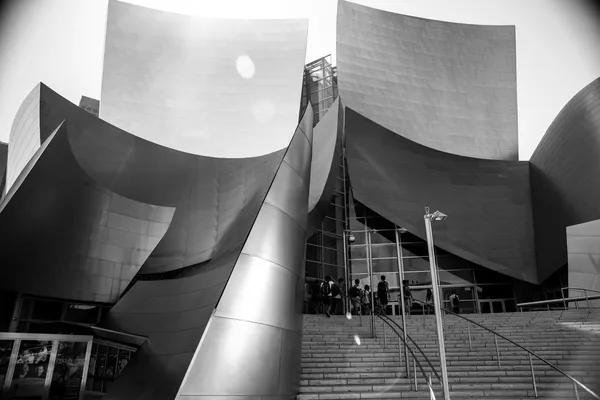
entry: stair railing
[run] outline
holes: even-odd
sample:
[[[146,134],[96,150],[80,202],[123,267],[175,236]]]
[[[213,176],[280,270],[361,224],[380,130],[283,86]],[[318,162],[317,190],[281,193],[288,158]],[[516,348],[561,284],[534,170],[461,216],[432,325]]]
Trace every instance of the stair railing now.
[[[412,367],[414,387],[414,391],[418,391],[417,366],[420,371],[428,386],[430,394],[430,400],[435,400],[432,383],[431,376],[426,373],[421,363],[404,338],[405,337],[411,341],[415,347],[421,354],[431,369],[437,380],[441,383],[442,379],[427,356],[422,349],[407,332],[406,332],[392,319],[386,313],[379,305],[372,307],[367,303],[358,300],[359,305],[368,307],[370,314],[376,316],[391,329],[394,334],[398,337],[399,343],[402,342],[405,352],[408,351],[412,357]],[[406,377],[408,378],[411,374],[411,369],[410,360],[406,357]],[[351,304],[357,300],[349,297],[342,293],[341,296],[346,298]],[[402,362],[402,346],[398,347],[400,364]],[[385,336],[385,327],[383,327],[384,335],[384,347],[388,339]],[[374,326],[372,329],[374,333]]]
[[[563,287],[561,290],[561,298],[555,299],[519,303],[516,305],[518,310],[523,312],[523,308],[535,310],[542,308],[549,310],[552,304],[558,304],[562,303],[563,309],[568,309],[568,303],[574,303],[576,309],[580,309],[579,302],[585,301],[587,305],[587,313],[586,322],[591,313],[590,300],[596,300],[600,299],[600,290],[575,287]],[[583,296],[565,297],[565,290],[579,291],[583,292]]]
[[[588,393],[594,398],[600,400],[600,396],[599,396],[585,385],[566,372],[551,363],[534,352],[521,345],[501,334],[487,327],[464,316],[443,308],[442,311],[448,314],[456,316],[466,321],[469,335],[469,347],[472,352],[472,349],[469,324],[473,324],[485,330],[494,335],[495,346],[497,355],[498,367],[501,368],[500,353],[498,343],[498,337],[510,343],[524,351],[528,354],[534,392],[536,398],[538,398],[537,384],[536,383],[532,357],[536,358],[567,378],[572,381],[575,395],[577,400],[579,400],[578,386]],[[423,304],[424,302],[414,299],[412,301]],[[432,305],[426,304],[426,308]]]

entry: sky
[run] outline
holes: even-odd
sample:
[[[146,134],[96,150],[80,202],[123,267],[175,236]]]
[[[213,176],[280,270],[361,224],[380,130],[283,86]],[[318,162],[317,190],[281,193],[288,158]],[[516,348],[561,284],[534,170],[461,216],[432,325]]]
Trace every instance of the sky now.
[[[600,75],[600,12],[593,1],[576,0],[354,0],[361,4],[397,13],[447,21],[477,24],[516,25],[519,146],[520,160],[528,160],[551,122],[566,103],[581,89]],[[94,98],[100,97],[107,4],[108,0],[14,0],[0,2],[0,140],[7,143],[13,119],[20,104],[33,87],[41,81],[74,103],[78,103],[82,95]],[[127,0],[134,4],[168,11],[214,18],[280,19],[285,18],[309,18],[307,62],[331,53],[335,64],[335,29],[337,0]]]

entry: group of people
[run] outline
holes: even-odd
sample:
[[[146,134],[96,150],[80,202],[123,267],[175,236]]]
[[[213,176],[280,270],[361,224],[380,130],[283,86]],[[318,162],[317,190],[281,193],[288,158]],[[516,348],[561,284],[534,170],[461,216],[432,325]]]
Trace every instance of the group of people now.
[[[308,283],[305,284],[305,313],[323,313],[328,316],[344,313],[342,300],[345,295],[346,285],[343,278],[339,278],[336,282],[331,276],[326,276],[324,281],[315,280],[312,285]],[[372,293],[369,284],[362,287],[359,279],[354,280],[354,285],[347,291],[352,305],[351,311],[352,315],[365,315],[370,314],[373,302],[376,307],[381,307],[386,314],[390,296],[390,289],[386,276],[382,275],[377,285],[376,292]],[[405,312],[410,315],[413,304],[413,297],[408,280],[403,280],[402,285],[404,297]],[[455,290],[449,298],[451,310],[456,313],[460,312],[460,300]],[[427,313],[433,311],[433,293],[431,289],[427,289],[425,302]]]

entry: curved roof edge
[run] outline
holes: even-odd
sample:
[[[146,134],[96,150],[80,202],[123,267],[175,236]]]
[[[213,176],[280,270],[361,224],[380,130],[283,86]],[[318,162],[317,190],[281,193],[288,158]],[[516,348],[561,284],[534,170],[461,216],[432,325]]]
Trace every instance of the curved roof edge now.
[[[421,145],[394,133],[351,109],[346,107],[345,125],[348,171],[354,195],[359,201],[379,214],[400,226],[405,227],[421,238],[425,237],[423,218],[425,205],[433,210],[438,209],[449,215],[443,224],[434,226],[434,237],[436,246],[472,262],[496,271],[529,282],[538,283],[534,244],[533,221],[531,207],[528,162],[516,161],[484,160],[450,154]]]
[[[533,209],[539,277],[542,281],[568,262],[566,237],[566,227],[600,219],[600,161],[600,78],[597,78],[582,89],[566,104],[553,121],[534,152],[530,160]]]

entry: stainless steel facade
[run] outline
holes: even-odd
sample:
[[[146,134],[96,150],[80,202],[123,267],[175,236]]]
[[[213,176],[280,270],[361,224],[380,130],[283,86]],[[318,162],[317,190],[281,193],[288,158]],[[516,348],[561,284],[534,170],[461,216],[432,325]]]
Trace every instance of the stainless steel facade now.
[[[539,277],[542,281],[567,263],[567,243],[566,230],[569,226],[600,219],[600,177],[598,173],[600,166],[600,77],[586,86],[569,101],[551,124],[531,158],[531,184],[536,240],[536,250]]]
[[[196,16],[171,13],[111,0],[108,5],[107,26],[103,70],[100,118],[138,136],[171,148],[191,153],[217,157],[247,157],[270,153],[286,147],[297,124],[305,58],[308,27],[308,20],[243,20],[207,19]],[[237,144],[213,139],[224,134]]]
[[[377,213],[423,239],[425,235],[422,217],[424,205],[443,210],[452,217],[436,228],[436,245],[449,252],[482,266],[525,281],[537,283],[535,254],[529,180],[529,167],[527,162],[483,160],[453,155],[423,146],[394,133],[346,107],[345,133],[348,169],[354,197]]]
[[[518,160],[516,68],[515,26],[491,26],[463,24],[431,20],[392,13],[341,0],[338,4],[337,29],[337,55],[339,90],[344,104],[393,132],[431,148],[459,155],[488,159]]]

